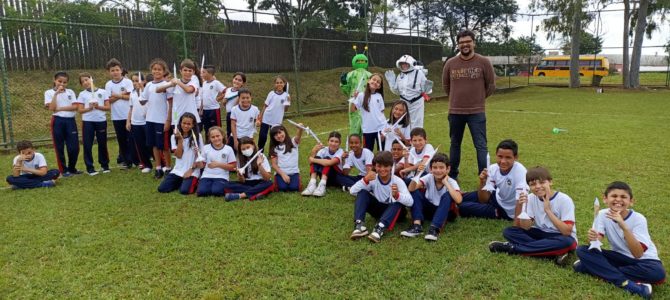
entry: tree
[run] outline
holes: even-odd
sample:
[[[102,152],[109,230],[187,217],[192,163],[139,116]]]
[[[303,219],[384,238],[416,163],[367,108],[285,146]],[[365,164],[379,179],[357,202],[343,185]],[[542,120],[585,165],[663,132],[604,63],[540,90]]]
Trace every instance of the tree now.
[[[494,42],[481,42],[477,44],[477,52],[483,55],[490,56],[505,56],[526,57],[534,55],[541,55],[545,50],[536,42],[534,38],[526,36],[523,36],[518,38],[512,38],[502,43]]]
[[[579,54],[597,54],[602,52],[603,41],[601,37],[597,37],[592,34],[582,30],[580,34],[580,41]],[[565,54],[571,54],[571,42],[569,39],[565,39],[561,49]]]

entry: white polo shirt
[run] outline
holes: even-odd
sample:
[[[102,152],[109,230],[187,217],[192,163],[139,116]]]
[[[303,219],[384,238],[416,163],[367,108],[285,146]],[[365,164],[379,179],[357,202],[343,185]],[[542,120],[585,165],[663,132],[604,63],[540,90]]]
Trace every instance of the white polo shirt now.
[[[381,131],[384,127],[386,123],[386,119],[384,116],[384,101],[380,93],[375,93],[370,96],[369,103],[369,111],[365,110],[363,106],[364,100],[364,93],[359,93],[354,102],[354,104],[361,114],[362,124],[362,133],[375,133]]]
[[[91,107],[90,103],[97,102],[97,105],[101,107],[104,106],[104,102],[109,99],[109,95],[107,91],[103,89],[98,89],[94,92],[87,90],[81,91],[75,103],[82,104],[87,109]],[[82,121],[93,122],[102,122],[106,121],[106,114],[104,110],[94,109],[90,111],[82,114]]]
[[[23,160],[23,166],[27,168],[36,169],[37,169],[48,166],[45,158],[42,153],[35,152],[33,157],[31,160],[27,161]],[[14,157],[13,161],[13,165],[17,165],[19,163],[20,155],[18,155]],[[30,174],[23,171],[22,172],[21,170],[20,175]]]
[[[236,158],[235,154],[233,150],[230,146],[224,144],[222,148],[216,149],[212,144],[208,144],[203,147],[202,155],[206,164],[206,165],[202,174],[202,178],[218,178],[222,179],[229,180],[229,171],[221,168],[208,168],[209,163],[214,162],[224,163],[225,164],[236,163]]]
[[[76,95],[73,90],[69,89],[65,89],[63,93],[58,94],[56,98],[57,107],[63,107],[72,105],[76,100]],[[55,116],[67,118],[74,118],[77,112],[74,111],[58,111],[51,114]],[[44,103],[46,105],[50,104],[53,98],[57,91],[53,89],[48,89],[50,90],[45,91],[44,98],[45,96]]]
[[[264,104],[266,105],[265,111],[264,111],[262,123],[272,126],[281,124],[283,120],[284,115],[285,107],[290,106],[290,103],[288,99],[288,93],[284,92],[278,95],[275,91],[271,91],[268,95]]]
[[[254,138],[253,137],[256,131],[256,126],[255,124],[260,112],[256,106],[252,105],[248,108],[244,110],[238,105],[232,109],[231,116],[231,120],[236,120],[237,138],[246,137]]]
[[[356,157],[353,150],[349,151],[347,158],[345,159],[343,169],[351,169],[352,166],[359,171],[359,175],[366,175],[366,166],[372,166],[372,163],[374,156],[373,152],[366,148],[362,148],[362,152],[360,157]]]
[[[295,140],[295,136],[291,141],[294,146],[289,153],[285,153],[285,145],[281,144],[275,147],[274,151],[277,158],[277,162],[278,166],[285,174],[290,175],[299,173],[299,144]]]
[[[442,188],[438,189],[434,177],[431,173],[420,178],[421,182],[425,188],[425,197],[432,205],[439,206],[441,198],[444,194],[449,192],[445,184]],[[456,181],[449,177],[447,178],[448,182],[455,190],[460,191],[460,187]]]
[[[506,174],[502,174],[498,164],[492,164],[488,169],[488,176],[486,184],[483,189],[496,194],[496,199],[498,203],[505,211],[508,217],[512,219],[515,217],[515,211],[517,199],[517,189],[529,190],[526,180],[526,169],[522,164],[517,161],[515,161],[510,171]]]
[[[624,236],[623,231],[617,223],[606,216],[607,212],[609,208],[600,210],[595,221],[595,227],[596,231],[605,236],[608,240],[611,246],[612,250],[625,255],[631,258],[635,259],[630,250]],[[629,208],[629,214],[624,221],[634,236],[642,245],[645,250],[640,259],[647,259],[660,260],[658,254],[657,249],[650,237],[646,218],[641,214]]]
[[[550,206],[553,214],[566,224],[573,224],[571,235],[577,242],[575,219],[575,208],[572,199],[567,195],[561,192],[556,191],[550,198]],[[554,225],[544,210],[544,202],[535,195],[530,193],[528,196],[528,203],[526,206],[527,213],[534,221],[533,227],[549,233],[561,233]]]
[[[112,80],[110,80],[106,83],[105,88],[111,97],[112,93],[113,94],[121,95],[131,93],[134,89],[132,81],[130,79],[123,77],[120,82],[115,82]],[[127,100],[120,99],[111,104],[111,116],[112,120],[126,120],[128,116],[129,106],[129,101]]]

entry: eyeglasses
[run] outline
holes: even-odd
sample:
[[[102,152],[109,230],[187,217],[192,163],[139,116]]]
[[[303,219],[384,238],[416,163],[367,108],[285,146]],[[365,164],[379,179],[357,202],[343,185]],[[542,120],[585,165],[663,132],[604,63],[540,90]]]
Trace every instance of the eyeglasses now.
[[[466,44],[473,43],[473,40],[466,40],[462,41],[459,41],[458,44]]]

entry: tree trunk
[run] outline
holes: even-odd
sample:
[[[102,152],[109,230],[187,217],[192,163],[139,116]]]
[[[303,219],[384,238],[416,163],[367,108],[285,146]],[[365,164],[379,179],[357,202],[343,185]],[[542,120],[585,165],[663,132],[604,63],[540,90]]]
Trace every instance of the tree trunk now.
[[[624,19],[623,42],[623,60],[622,65],[623,85],[626,90],[630,88],[629,74],[630,60],[629,46],[630,42],[629,40],[630,22],[630,0],[624,0]]]
[[[572,14],[573,20],[571,31],[571,48],[570,71],[570,88],[580,88],[580,71],[579,66],[580,44],[581,23],[582,5],[581,0],[574,0],[573,10]]]
[[[649,0],[641,0],[639,6],[638,13],[638,17],[636,25],[633,46],[633,50],[631,59],[630,72],[630,88],[640,88],[639,72],[640,68],[641,53],[644,36],[645,31],[647,23],[647,12],[649,4]]]

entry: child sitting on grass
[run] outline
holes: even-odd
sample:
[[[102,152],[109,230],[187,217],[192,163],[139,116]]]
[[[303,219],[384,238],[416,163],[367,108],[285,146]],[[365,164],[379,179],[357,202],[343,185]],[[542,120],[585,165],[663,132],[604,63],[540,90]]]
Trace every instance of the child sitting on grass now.
[[[40,153],[36,152],[31,142],[23,140],[17,143],[17,149],[19,153],[13,160],[13,165],[12,174],[5,179],[13,189],[26,189],[44,187],[54,187],[56,180],[60,174],[58,169],[47,170],[47,163],[45,157]]]

